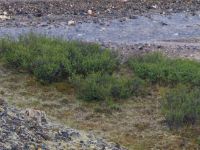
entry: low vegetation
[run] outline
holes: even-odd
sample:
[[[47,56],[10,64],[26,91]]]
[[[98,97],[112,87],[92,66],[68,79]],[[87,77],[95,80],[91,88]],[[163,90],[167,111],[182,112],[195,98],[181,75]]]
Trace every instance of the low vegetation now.
[[[117,110],[119,106],[115,106],[114,101],[117,100],[127,99],[136,96],[143,96],[147,94],[147,88],[153,90],[154,84],[168,88],[163,97],[161,103],[161,108],[167,123],[171,127],[180,127],[184,125],[189,125],[194,124],[199,121],[200,117],[200,63],[192,60],[175,59],[169,58],[159,53],[152,53],[130,58],[127,64],[120,65],[116,55],[111,52],[110,50],[101,48],[101,46],[94,44],[89,44],[71,41],[65,41],[61,39],[49,38],[32,34],[28,34],[20,37],[19,39],[1,39],[0,44],[1,58],[11,66],[16,68],[25,70],[34,75],[37,79],[43,83],[48,83],[66,80],[74,87],[79,98],[88,101],[106,101],[111,106]],[[128,77],[120,73],[120,69],[123,66],[127,67],[132,71]]]
[[[190,125],[195,123],[199,121],[200,117],[200,63],[195,61],[183,59],[178,58],[174,59],[166,57],[160,53],[150,53],[145,55],[136,57],[137,58],[131,58],[128,63],[130,67],[137,76],[150,82],[154,84],[158,84],[162,86],[168,87],[169,89],[164,95],[163,100],[161,103],[162,111],[165,116],[167,124],[171,127],[176,127],[174,128],[180,127],[184,125]]]
[[[111,73],[117,68],[118,62],[115,56],[107,49],[102,49],[99,45],[95,44],[85,44],[78,42],[69,42],[59,39],[52,38],[48,38],[44,36],[39,36],[32,34],[21,36],[18,40],[10,39],[4,39],[0,41],[0,48],[4,53],[5,60],[11,65],[17,68],[25,69],[36,76],[40,80],[44,82],[53,82],[58,80],[67,79],[71,77],[75,74],[80,74],[85,76],[90,73],[93,72]]]
[[[133,69],[134,73],[140,77],[149,81],[153,83],[157,83],[163,85],[175,85],[178,83],[197,85],[200,86],[200,63],[195,61],[183,59],[178,58],[176,59],[169,58],[164,56],[160,53],[152,53],[130,59],[129,61],[129,65],[131,69]]]
[[[168,91],[167,92],[162,103],[162,110],[165,115],[167,124],[171,127],[177,127],[175,128],[185,125],[189,125],[194,124],[200,120],[200,89],[198,88],[189,88],[188,86],[182,85],[178,85],[178,86]]]
[[[112,98],[113,99],[125,99],[135,96],[141,95],[145,93],[145,86],[144,88],[145,83],[142,79],[138,78],[128,79],[122,76],[121,77],[117,77],[106,74],[96,73],[94,73],[89,75],[84,79],[80,79],[75,78],[74,81],[75,82],[79,81],[76,84],[78,88],[79,93],[79,97],[82,99],[90,101],[91,100],[104,100]]]

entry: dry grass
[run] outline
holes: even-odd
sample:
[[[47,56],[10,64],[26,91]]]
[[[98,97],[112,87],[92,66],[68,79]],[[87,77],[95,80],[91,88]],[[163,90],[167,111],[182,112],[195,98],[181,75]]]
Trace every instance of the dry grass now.
[[[187,149],[193,149],[196,147],[195,140],[198,135],[192,134],[196,132],[196,131],[184,133],[187,131],[183,129],[178,132],[170,131],[163,123],[164,118],[162,116],[160,110],[160,99],[158,93],[157,86],[151,94],[145,98],[133,98],[123,102],[124,101],[115,102],[120,106],[120,110],[110,110],[105,102],[101,102],[89,103],[77,100],[72,91],[74,90],[70,86],[66,86],[66,84],[58,83],[46,86],[43,85],[38,82],[31,76],[24,73],[16,72],[5,68],[1,63],[0,68],[0,96],[8,100],[10,104],[25,108],[30,107],[43,110],[49,115],[51,119],[58,121],[74,128],[85,130],[90,130],[107,138],[108,140],[116,142],[125,146],[130,149],[148,149],[152,148],[157,149],[183,149],[183,147]]]

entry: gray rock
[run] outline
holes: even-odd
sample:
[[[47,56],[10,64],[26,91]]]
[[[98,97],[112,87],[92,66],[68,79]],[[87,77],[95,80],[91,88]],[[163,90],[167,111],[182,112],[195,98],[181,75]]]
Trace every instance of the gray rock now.
[[[16,150],[33,150],[37,149],[48,150],[54,149],[58,150],[65,149],[80,149],[84,150],[89,149],[104,150],[102,149],[109,150],[122,150],[125,148],[122,148],[106,141],[101,138],[98,138],[90,133],[90,134],[70,128],[66,128],[66,127],[58,124],[52,123],[47,119],[45,113],[41,111],[32,109],[20,110],[10,106],[2,99],[0,99],[0,150],[11,150],[9,149]],[[41,117],[45,118],[44,122],[42,121]]]

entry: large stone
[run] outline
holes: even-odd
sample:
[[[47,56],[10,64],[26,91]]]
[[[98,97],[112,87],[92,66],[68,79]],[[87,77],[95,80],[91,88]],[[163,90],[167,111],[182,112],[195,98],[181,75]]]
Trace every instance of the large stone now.
[[[38,121],[36,122],[40,125],[47,123],[47,120],[45,112],[43,111],[38,110],[34,109],[27,109],[24,111],[23,112],[25,115],[25,119],[31,121],[29,120],[33,120]]]
[[[0,105],[6,104],[5,103],[4,99],[0,98]]]

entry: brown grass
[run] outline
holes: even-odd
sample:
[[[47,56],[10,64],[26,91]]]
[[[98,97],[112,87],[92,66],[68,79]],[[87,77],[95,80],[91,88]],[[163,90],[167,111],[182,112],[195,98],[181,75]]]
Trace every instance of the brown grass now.
[[[87,131],[91,130],[100,135],[105,137],[109,140],[123,145],[130,149],[164,149],[183,149],[183,147],[187,149],[193,149],[197,147],[196,140],[198,134],[194,134],[197,130],[190,132],[185,130],[181,130],[178,132],[170,131],[163,123],[163,117],[161,114],[159,107],[160,100],[159,91],[156,87],[151,94],[145,98],[136,98],[130,99],[124,102],[122,101],[115,102],[120,106],[120,110],[109,110],[106,106],[105,102],[93,103],[89,103],[78,100],[76,98],[73,94],[73,89],[74,88],[62,83],[56,83],[51,85],[45,86],[36,81],[34,78],[29,75],[6,69],[3,65],[0,65],[0,96],[6,99],[11,104],[22,108],[26,108],[30,107],[40,109],[46,112],[51,119],[65,124],[72,127]],[[102,111],[96,111],[98,107]]]

